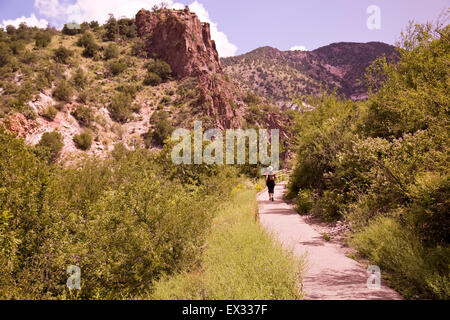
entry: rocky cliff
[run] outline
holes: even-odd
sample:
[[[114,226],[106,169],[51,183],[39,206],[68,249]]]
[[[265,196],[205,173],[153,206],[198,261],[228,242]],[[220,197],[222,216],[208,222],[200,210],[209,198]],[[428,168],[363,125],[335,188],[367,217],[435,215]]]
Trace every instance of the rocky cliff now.
[[[216,121],[217,125],[224,127],[231,127],[240,125],[239,115],[244,105],[239,93],[241,90],[224,75],[215,44],[210,35],[210,25],[206,23],[201,23],[196,14],[191,12],[187,9],[183,10],[170,10],[166,9],[154,11],[142,10],[137,13],[135,22],[138,34],[145,42],[145,49],[150,56],[155,56],[164,60],[170,65],[176,78],[180,80],[192,77],[197,79],[199,94],[198,102],[205,115]]]

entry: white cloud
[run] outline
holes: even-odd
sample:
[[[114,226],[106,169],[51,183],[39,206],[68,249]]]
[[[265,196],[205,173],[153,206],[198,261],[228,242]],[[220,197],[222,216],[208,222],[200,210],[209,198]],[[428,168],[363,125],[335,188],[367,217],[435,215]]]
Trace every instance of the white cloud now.
[[[302,45],[298,46],[294,46],[290,48],[290,51],[308,51],[306,47],[305,46],[301,46]]]
[[[126,1],[122,0],[77,0],[75,4],[69,4],[55,0],[35,0],[35,6],[39,11],[40,14],[53,19],[61,24],[69,22],[80,22],[96,20],[101,24],[105,23],[108,18],[108,14],[112,14],[118,17],[124,16],[130,18],[134,16],[140,9],[145,8],[149,9],[155,5],[161,3],[161,0],[130,0]],[[165,2],[170,6],[174,5],[172,0],[166,0]]]
[[[4,28],[9,25],[13,25],[17,28],[21,23],[25,22],[29,27],[33,27],[46,28],[48,24],[48,20],[42,19],[38,20],[35,15],[36,14],[32,14],[30,15],[32,16],[28,17],[23,16],[12,20],[3,20],[1,26],[0,24],[0,28]]]
[[[47,17],[56,23],[61,25],[68,22],[80,22],[96,20],[102,24],[106,22],[110,13],[117,17],[124,16],[129,18],[134,17],[137,12],[143,8],[149,9],[156,5],[160,4],[162,0],[130,0],[126,1],[122,0],[77,0],[76,4],[70,5],[64,3],[60,3],[59,0],[35,0],[35,6],[39,11],[39,13]],[[221,57],[234,56],[238,48],[228,40],[227,35],[218,29],[218,24],[211,21],[208,12],[201,3],[195,1],[189,5],[190,10],[196,13],[201,21],[210,23],[211,27],[211,38],[215,41],[218,52]],[[169,7],[178,9],[182,9],[186,6],[172,0],[165,0]]]

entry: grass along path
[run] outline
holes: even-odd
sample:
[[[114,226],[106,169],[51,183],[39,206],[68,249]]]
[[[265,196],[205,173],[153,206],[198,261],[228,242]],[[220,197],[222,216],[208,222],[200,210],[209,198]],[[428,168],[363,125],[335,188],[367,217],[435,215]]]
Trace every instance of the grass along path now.
[[[285,247],[292,248],[296,255],[305,259],[306,263],[303,278],[303,292],[307,299],[340,300],[368,300],[381,299],[385,300],[402,299],[399,294],[381,283],[381,288],[377,290],[367,288],[368,275],[363,267],[357,262],[346,256],[345,251],[339,244],[327,242],[322,235],[305,222],[305,218],[301,216],[287,203],[283,199],[285,183],[280,183],[275,188],[275,202],[269,202],[267,192],[261,192],[258,197],[260,224],[273,233]]]
[[[183,273],[163,279],[156,284],[151,299],[162,300],[197,300],[287,300],[302,299],[299,284],[301,284],[302,260],[295,258],[294,254],[283,249],[276,239],[267,233],[256,220],[257,205],[256,200],[256,191],[245,186],[241,185],[233,190],[232,201],[223,203],[223,208],[216,216],[206,242],[199,268],[192,271]]]

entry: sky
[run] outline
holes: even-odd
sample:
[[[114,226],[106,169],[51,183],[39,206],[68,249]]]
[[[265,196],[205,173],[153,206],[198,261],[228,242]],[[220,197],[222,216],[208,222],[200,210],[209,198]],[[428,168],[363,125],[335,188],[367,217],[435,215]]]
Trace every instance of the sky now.
[[[237,0],[165,0],[169,7],[182,8],[186,5],[199,16],[200,20],[211,23],[211,36],[215,40],[220,57],[239,55],[263,46],[271,46],[283,50],[311,50],[336,42],[358,42],[381,41],[394,45],[410,20],[420,23],[435,21],[442,12],[450,9],[450,0]],[[152,5],[159,4],[162,0],[0,0],[0,28],[10,24],[17,26],[20,22],[25,22],[30,26],[46,27],[47,23],[60,29],[64,23],[96,20],[102,23],[106,21],[109,13],[113,13],[116,17],[124,16],[131,17],[141,8],[151,9]]]

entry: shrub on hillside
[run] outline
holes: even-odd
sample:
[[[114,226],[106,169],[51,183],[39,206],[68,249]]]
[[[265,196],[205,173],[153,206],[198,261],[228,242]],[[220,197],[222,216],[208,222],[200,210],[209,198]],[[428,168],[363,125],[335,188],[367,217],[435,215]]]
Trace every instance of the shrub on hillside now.
[[[75,111],[73,111],[71,115],[82,125],[86,126],[90,126],[93,120],[93,112],[91,108],[83,106],[78,106]]]
[[[135,98],[138,91],[138,89],[136,86],[132,85],[121,85],[116,88],[117,91],[122,92],[129,95],[133,98]]]
[[[59,48],[54,51],[54,55],[53,57],[55,61],[60,63],[67,64],[68,64],[70,59],[73,55],[73,52],[70,50],[62,46],[59,47]]]
[[[36,35],[35,42],[35,46],[38,48],[43,48],[47,47],[50,43],[52,38],[52,36],[49,32],[45,31],[41,31]]]
[[[72,81],[75,86],[79,88],[84,88],[87,83],[87,76],[84,72],[82,68],[77,68],[72,77]]]
[[[148,57],[145,51],[145,44],[143,40],[139,38],[136,38],[133,43],[131,49],[131,55],[136,56]]]
[[[53,106],[47,106],[49,107],[45,108],[41,114],[41,116],[45,118],[50,121],[53,121],[55,118],[58,112],[58,110]]]
[[[91,134],[87,132],[84,132],[79,135],[75,135],[73,139],[74,142],[77,147],[78,148],[84,151],[86,151],[90,149],[92,144],[92,141],[93,139]]]
[[[144,140],[147,147],[154,146],[152,145],[161,146],[165,143],[164,142],[170,135],[174,130],[174,128],[171,123],[169,117],[168,113],[165,111],[157,111],[150,117],[150,124],[153,125],[153,128],[149,130],[147,134],[144,136]]]
[[[71,86],[67,81],[63,80],[58,83],[53,91],[53,96],[57,99],[61,101],[68,102],[70,103],[73,92],[73,90]]]
[[[56,161],[60,154],[64,145],[62,135],[58,132],[47,132],[42,135],[42,136],[40,141],[38,145],[38,147],[45,148],[48,152],[48,158],[49,162],[53,162]]]
[[[21,40],[14,40],[16,41],[11,41],[9,44],[9,46],[13,54],[14,55],[18,55],[25,49],[26,43],[25,41]]]
[[[160,76],[155,73],[151,72],[148,72],[145,78],[143,83],[144,85],[157,86],[162,83],[162,80]]]
[[[6,43],[2,42],[0,42],[0,67],[2,67],[9,63],[11,59],[11,51],[9,47]]]
[[[96,55],[100,48],[98,44],[96,42],[94,37],[91,32],[86,32],[82,35],[81,35],[77,43],[78,46],[80,46],[84,47],[82,54],[85,57],[92,58]]]
[[[114,43],[110,43],[105,49],[104,54],[104,59],[107,60],[118,58],[119,54],[119,50],[118,46]]]
[[[152,73],[156,74],[161,78],[163,82],[165,82],[171,79],[172,75],[172,71],[170,65],[166,62],[162,60],[158,59],[150,63],[147,68],[149,74]]]
[[[125,61],[116,59],[109,62],[108,61],[107,67],[110,73],[116,76],[125,71],[128,67],[127,63]]]
[[[124,123],[128,121],[131,116],[131,112],[132,98],[129,94],[119,92],[112,97],[111,102],[108,108],[111,118],[118,122]]]
[[[92,21],[89,23],[89,27],[95,31],[96,30],[99,28],[99,24],[98,21]]]

